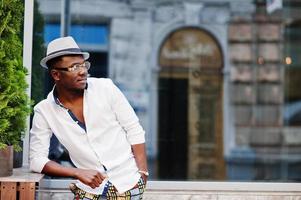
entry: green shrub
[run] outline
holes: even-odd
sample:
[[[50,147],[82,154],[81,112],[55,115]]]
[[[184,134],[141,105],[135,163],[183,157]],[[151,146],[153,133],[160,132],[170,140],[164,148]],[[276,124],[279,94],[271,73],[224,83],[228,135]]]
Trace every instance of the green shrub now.
[[[19,143],[23,135],[27,125],[26,120],[30,112],[30,99],[26,93],[26,89],[28,86],[26,82],[26,69],[22,63],[22,43],[19,37],[21,26],[22,28],[23,10],[23,1],[17,0],[1,0],[0,3],[0,149],[4,148],[8,145],[13,145],[15,150],[21,150]]]

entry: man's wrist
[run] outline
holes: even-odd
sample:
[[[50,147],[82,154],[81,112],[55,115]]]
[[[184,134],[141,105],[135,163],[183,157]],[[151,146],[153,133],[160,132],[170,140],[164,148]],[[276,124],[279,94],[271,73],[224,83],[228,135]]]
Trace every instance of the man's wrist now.
[[[141,174],[145,175],[147,178],[149,176],[149,172],[145,170],[139,170],[138,172]]]
[[[72,177],[76,179],[78,179],[79,172],[78,168],[73,168],[71,169],[72,173]]]

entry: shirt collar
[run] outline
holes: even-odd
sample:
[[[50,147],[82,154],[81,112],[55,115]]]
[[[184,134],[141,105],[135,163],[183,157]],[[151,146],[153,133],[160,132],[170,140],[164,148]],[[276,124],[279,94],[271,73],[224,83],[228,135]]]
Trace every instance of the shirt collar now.
[[[54,85],[53,92],[53,98],[56,104],[64,108],[66,108],[64,106],[60,101],[58,97],[57,90],[56,89],[56,85]],[[85,89],[86,91],[88,88],[88,84],[87,82]]]

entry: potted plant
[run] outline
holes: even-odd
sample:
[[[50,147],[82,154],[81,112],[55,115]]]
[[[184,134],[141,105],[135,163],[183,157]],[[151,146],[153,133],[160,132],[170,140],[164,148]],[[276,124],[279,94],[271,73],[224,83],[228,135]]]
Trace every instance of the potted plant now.
[[[20,141],[26,129],[26,119],[30,112],[30,99],[26,93],[26,89],[28,86],[26,82],[26,69],[22,64],[22,43],[19,36],[22,24],[23,12],[23,6],[22,1],[14,0],[4,0],[0,2],[0,176],[8,176],[12,174],[13,161],[12,158],[13,149],[17,151],[21,151]]]

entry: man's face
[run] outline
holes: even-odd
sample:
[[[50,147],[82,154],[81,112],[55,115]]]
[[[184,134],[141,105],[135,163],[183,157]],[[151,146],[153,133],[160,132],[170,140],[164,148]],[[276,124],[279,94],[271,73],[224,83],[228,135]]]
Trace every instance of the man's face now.
[[[59,70],[65,68],[69,68],[75,65],[76,64],[81,64],[85,62],[84,58],[80,55],[67,55],[69,56],[64,56],[57,62],[55,64],[51,72],[52,76],[54,79],[57,85],[63,86],[67,89],[76,90],[81,90],[86,88],[87,80],[87,69],[81,66],[78,70],[74,71],[67,71]]]

